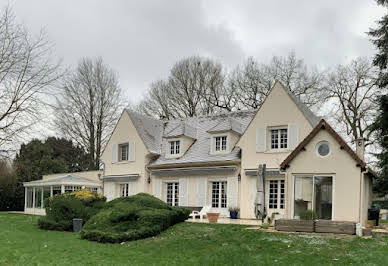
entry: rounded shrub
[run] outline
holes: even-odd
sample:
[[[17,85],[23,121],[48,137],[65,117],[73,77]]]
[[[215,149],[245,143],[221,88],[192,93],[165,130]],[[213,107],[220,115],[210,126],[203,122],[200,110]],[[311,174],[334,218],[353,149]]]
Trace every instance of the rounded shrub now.
[[[68,193],[55,195],[45,200],[44,205],[45,203],[46,216],[38,218],[38,226],[42,229],[65,231],[72,231],[72,218],[81,218],[85,222],[95,215],[99,210],[103,208],[106,198],[99,194],[98,194],[85,189],[79,191]]]
[[[170,207],[164,202],[148,194],[140,193],[136,195],[128,197],[119,198],[105,204],[104,208],[102,209],[86,223],[81,232],[81,237],[92,241],[118,243],[125,241],[134,240],[154,236],[165,230],[169,227],[177,223],[185,221],[188,217],[190,212],[187,208],[179,207]]]

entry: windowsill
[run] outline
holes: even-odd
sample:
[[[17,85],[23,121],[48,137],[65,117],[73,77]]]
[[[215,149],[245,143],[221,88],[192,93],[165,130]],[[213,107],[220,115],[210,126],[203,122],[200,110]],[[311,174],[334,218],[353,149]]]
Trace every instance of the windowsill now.
[[[282,153],[286,153],[291,152],[291,150],[285,149],[272,149],[274,150],[270,150],[263,152],[266,154]]]
[[[182,157],[183,154],[176,154],[172,155],[170,154],[166,154],[165,158],[168,159],[176,159]]]
[[[121,161],[117,162],[112,162],[112,164],[126,164],[136,162],[134,161]]]
[[[218,151],[210,153],[210,155],[223,155],[228,154],[231,152],[229,151],[225,150],[227,151]]]

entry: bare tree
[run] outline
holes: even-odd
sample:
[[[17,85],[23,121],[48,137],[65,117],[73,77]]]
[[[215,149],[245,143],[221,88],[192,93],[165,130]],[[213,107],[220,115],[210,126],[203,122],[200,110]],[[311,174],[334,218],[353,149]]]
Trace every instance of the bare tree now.
[[[60,62],[54,63],[50,60],[51,54],[51,46],[46,39],[43,31],[37,36],[32,36],[22,25],[18,24],[11,10],[7,7],[0,16],[0,156],[6,156],[12,148],[13,144],[27,134],[31,128],[39,119],[47,90],[61,77],[60,70]]]
[[[220,92],[223,88],[224,77],[221,65],[212,61],[212,60],[199,57],[189,57],[178,62],[174,65],[167,80],[153,83],[145,98],[140,105],[140,110],[145,113],[168,119],[180,117],[190,117],[200,115],[204,115],[212,113],[218,108],[225,108],[223,104],[227,101]]]
[[[346,65],[339,65],[331,71],[328,77],[328,84],[327,89],[332,103],[334,107],[331,116],[337,126],[337,128],[345,136],[349,136],[349,141],[353,141],[359,138],[363,138],[367,139],[366,145],[373,144],[374,140],[373,135],[373,121],[377,113],[379,92],[377,84],[378,71],[373,66],[369,60],[365,58],[359,58]]]
[[[309,107],[314,107],[318,108],[325,96],[325,76],[323,72],[320,72],[313,68],[308,68],[302,59],[297,59],[294,53],[290,53],[287,57],[273,57],[269,64],[259,64],[255,59],[250,58],[242,65],[237,67],[230,75],[228,82],[228,86],[230,86],[232,91],[237,91],[239,102],[238,107],[243,109],[259,108],[276,81],[280,81],[286,86]]]
[[[75,141],[84,148],[90,154],[90,169],[99,169],[100,165],[100,158],[102,150],[115,125],[124,105],[121,90],[118,84],[118,79],[116,73],[112,70],[99,58],[95,60],[85,58],[80,61],[76,70],[65,80],[61,97],[58,99],[56,109],[56,124],[63,135]]]

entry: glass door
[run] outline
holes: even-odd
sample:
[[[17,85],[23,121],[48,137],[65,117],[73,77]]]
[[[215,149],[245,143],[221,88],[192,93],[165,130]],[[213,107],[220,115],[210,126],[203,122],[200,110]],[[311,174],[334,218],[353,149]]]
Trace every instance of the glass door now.
[[[314,200],[315,200],[314,208],[318,219],[331,220],[332,218],[332,185],[333,183],[332,176],[317,176],[315,177],[314,178],[314,196],[315,196]]]
[[[318,219],[332,220],[332,200],[333,178],[332,176],[296,176],[294,180],[294,218],[299,219],[304,212],[309,211],[313,211]]]

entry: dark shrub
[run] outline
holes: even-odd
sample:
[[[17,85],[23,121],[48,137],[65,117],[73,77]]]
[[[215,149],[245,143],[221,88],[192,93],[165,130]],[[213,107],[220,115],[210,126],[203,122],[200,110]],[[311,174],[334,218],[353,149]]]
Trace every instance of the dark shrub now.
[[[101,209],[104,207],[105,198],[100,195],[86,190],[82,190],[75,192],[55,195],[45,200],[45,204],[46,216],[39,218],[38,224],[41,229],[64,231],[72,231],[72,218],[82,218],[84,223],[97,213]]]
[[[148,194],[142,193],[133,196],[119,198],[105,204],[104,208],[101,210],[86,223],[81,232],[81,237],[85,239],[102,242],[120,243],[124,241],[140,239],[156,235],[175,224],[186,220],[190,212],[188,209],[181,207],[171,207],[162,201]]]

